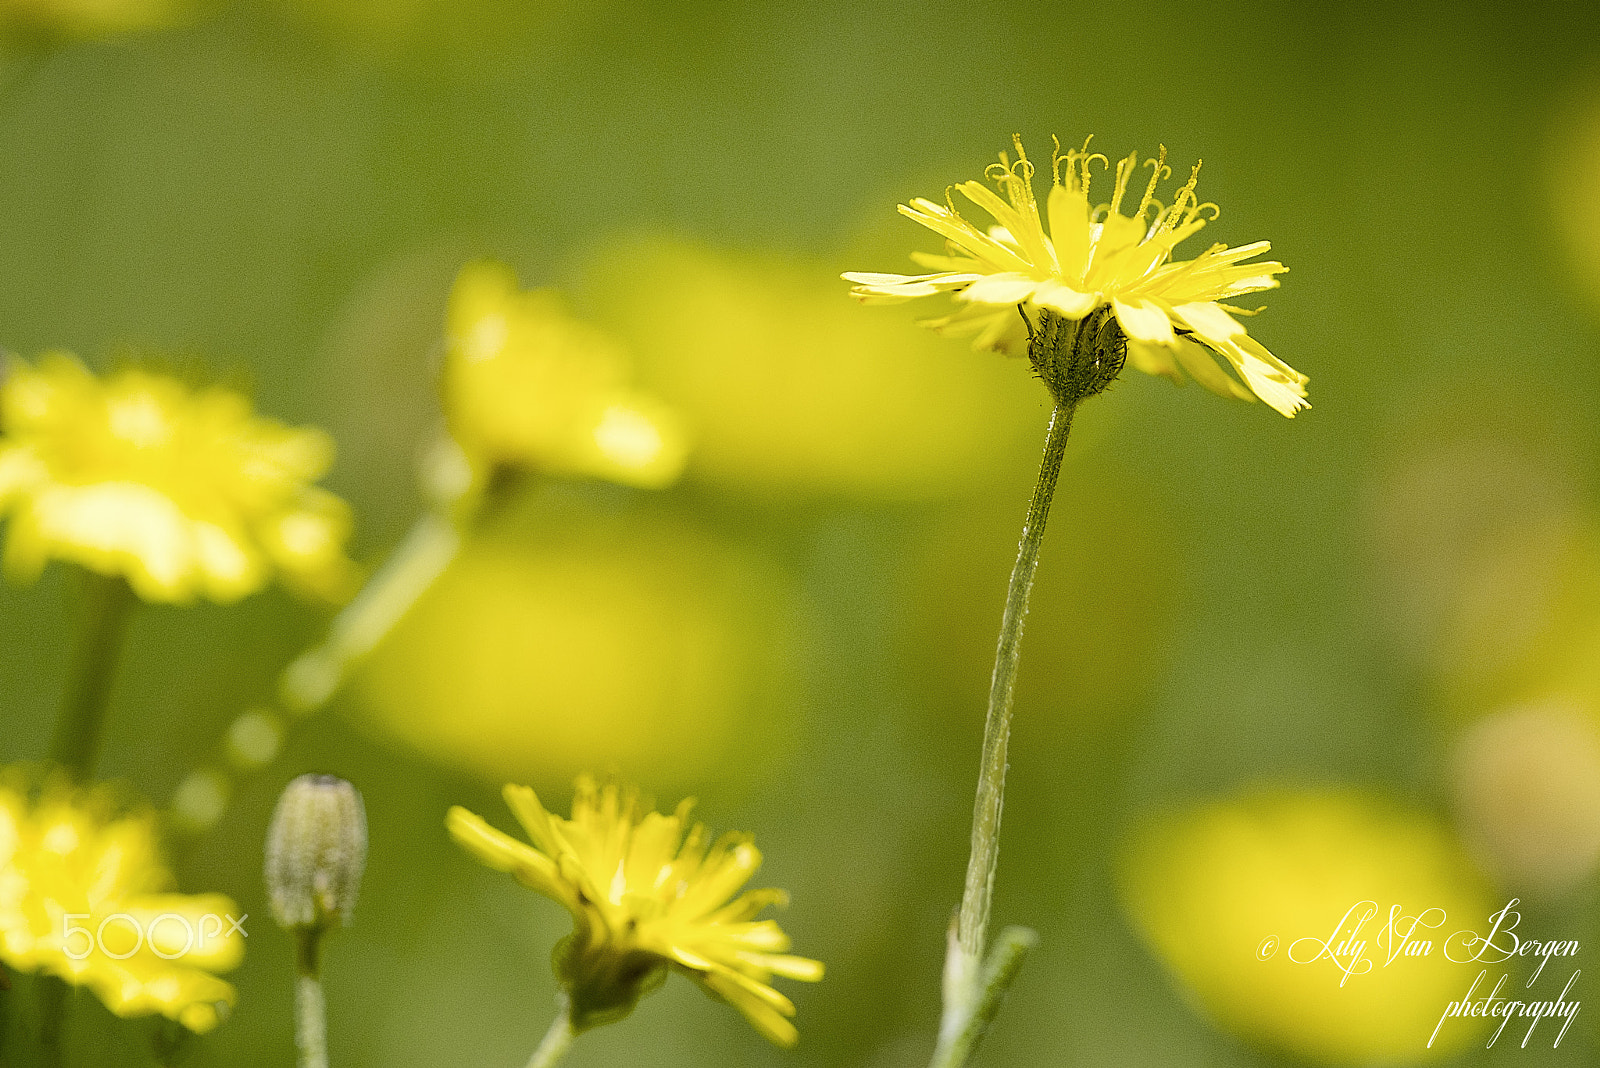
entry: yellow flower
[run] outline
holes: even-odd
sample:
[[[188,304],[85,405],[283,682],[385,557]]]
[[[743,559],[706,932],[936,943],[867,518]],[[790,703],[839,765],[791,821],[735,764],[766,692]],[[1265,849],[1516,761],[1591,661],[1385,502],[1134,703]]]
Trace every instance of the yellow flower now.
[[[69,40],[90,39],[160,29],[190,21],[198,5],[187,0],[0,0],[0,39],[36,46]]]
[[[764,555],[655,508],[585,509],[540,496],[497,513],[493,527],[479,530],[378,647],[356,677],[356,706],[371,727],[428,759],[498,783],[529,776],[542,781],[568,781],[590,767],[620,767],[670,793],[750,775],[752,746],[769,756],[784,751],[795,732],[795,594],[780,567]]]
[[[643,380],[692,422],[695,476],[709,483],[761,495],[800,495],[873,500],[912,500],[954,496],[984,485],[1036,454],[1036,388],[1000,361],[974,360],[961,347],[925,331],[909,330],[912,307],[867,314],[838,296],[837,268],[823,262],[705,247],[682,240],[652,238],[621,241],[595,256],[583,291],[588,301],[637,355]]]
[[[1352,790],[1260,792],[1158,817],[1132,838],[1122,856],[1121,896],[1132,921],[1191,1001],[1233,1034],[1307,1061],[1355,1066],[1412,1064],[1446,1057],[1473,1041],[1473,1022],[1438,1023],[1451,1002],[1465,997],[1483,964],[1450,959],[1442,947],[1455,931],[1488,929],[1495,903],[1458,843],[1433,819]],[[1317,940],[1339,942],[1348,936],[1354,949],[1335,959],[1319,952]],[[1372,908],[1359,936],[1349,934]]]
[[[1305,378],[1248,335],[1234,315],[1255,313],[1219,301],[1279,285],[1273,276],[1286,270],[1279,262],[1244,262],[1270,249],[1265,240],[1231,249],[1216,243],[1193,260],[1173,261],[1173,247],[1199,231],[1217,206],[1199,203],[1195,193],[1199,164],[1168,207],[1155,200],[1156,185],[1169,173],[1164,154],[1144,162],[1153,169],[1144,194],[1132,216],[1120,213],[1126,190],[1139,164],[1135,153],[1118,162],[1111,201],[1095,206],[1088,198],[1091,164],[1106,157],[1083,150],[1054,152],[1046,234],[1033,190],[1033,167],[1016,138],[1017,161],[1004,154],[987,172],[1006,199],[975,180],[955,186],[966,199],[992,216],[997,224],[983,230],[962,216],[949,198],[944,206],[920,197],[898,210],[945,238],[948,255],[913,254],[912,259],[936,272],[916,276],[847,272],[855,295],[865,303],[893,303],[948,291],[965,307],[926,324],[956,334],[975,334],[974,347],[1010,353],[1022,351],[1033,328],[1027,308],[1075,321],[1108,306],[1128,341],[1128,359],[1141,370],[1181,380],[1180,368],[1216,393],[1248,400],[1253,394],[1290,418],[1305,406]],[[1212,354],[1220,355],[1243,380],[1242,385],[1219,366]]]
[[[185,895],[170,892],[171,877],[159,859],[154,818],[147,812],[117,813],[104,795],[49,786],[35,803],[30,803],[27,789],[0,783],[0,961],[22,972],[44,972],[93,990],[114,1014],[127,1017],[159,1013],[199,1033],[212,1029],[235,1000],[232,986],[212,973],[234,968],[243,957],[244,936],[232,926],[242,915],[233,901],[219,894]]]
[[[569,317],[555,292],[520,290],[510,267],[479,261],[461,269],[449,301],[444,396],[450,433],[478,465],[507,464],[564,476],[591,477],[650,488],[668,485],[682,472],[687,446],[675,418],[664,406],[627,388],[628,357],[605,332]]]
[[[342,547],[352,523],[344,502],[310,483],[327,470],[333,453],[330,438],[316,429],[287,427],[255,416],[244,396],[218,387],[196,390],[167,375],[131,367],[99,379],[68,353],[51,353],[34,365],[15,360],[0,395],[0,514],[11,518],[5,563],[13,576],[34,578],[51,558],[72,561],[105,575],[122,575],[145,601],[189,602],[199,595],[227,603],[261,589],[275,573],[290,585],[330,599],[344,595],[352,576]]]
[[[689,976],[708,992],[734,1006],[765,1036],[783,1047],[795,1043],[794,1004],[768,984],[773,975],[813,982],[824,976],[821,962],[785,954],[791,942],[775,921],[755,919],[766,906],[787,902],[781,889],[753,890],[734,898],[758,868],[762,857],[746,835],[726,834],[712,845],[703,824],[686,824],[691,801],[683,801],[672,816],[641,810],[637,793],[579,778],[570,821],[548,814],[531,789],[508,784],[503,795],[532,840],[534,848],[491,827],[479,817],[457,806],[450,811],[447,824],[454,839],[490,867],[513,874],[520,882],[565,906],[574,918],[574,932],[557,947],[554,966],[571,999],[574,1027],[580,1030],[620,1018],[673,967]]]

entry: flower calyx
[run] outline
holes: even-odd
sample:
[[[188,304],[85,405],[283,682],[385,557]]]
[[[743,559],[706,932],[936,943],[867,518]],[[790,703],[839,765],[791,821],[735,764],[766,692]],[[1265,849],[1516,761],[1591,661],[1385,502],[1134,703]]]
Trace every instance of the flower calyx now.
[[[1046,385],[1058,405],[1073,408],[1084,399],[1104,391],[1119,375],[1124,366],[1127,350],[1127,340],[1110,306],[1103,306],[1081,319],[1072,319],[1048,309],[1039,309],[1039,319],[1036,325],[1022,305],[1018,311],[1029,324],[1028,356],[1036,374]]]

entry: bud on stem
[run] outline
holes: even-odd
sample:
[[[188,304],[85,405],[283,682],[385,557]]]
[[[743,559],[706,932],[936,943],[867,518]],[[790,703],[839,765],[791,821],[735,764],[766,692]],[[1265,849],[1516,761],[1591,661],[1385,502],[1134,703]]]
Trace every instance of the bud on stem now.
[[[365,814],[360,795],[350,783],[329,775],[302,775],[287,786],[276,807],[266,845],[265,880],[274,917],[281,926],[291,931],[324,930],[336,920],[342,925],[349,922],[355,904],[366,857],[367,840]]]
[[[296,992],[296,1036],[300,1068],[327,1068],[326,1009],[320,974],[321,938],[331,926],[350,923],[366,858],[367,837],[364,807],[359,793],[350,783],[329,775],[303,775],[291,782],[279,799],[267,837],[264,875],[272,911],[277,922],[296,937],[297,967]]]

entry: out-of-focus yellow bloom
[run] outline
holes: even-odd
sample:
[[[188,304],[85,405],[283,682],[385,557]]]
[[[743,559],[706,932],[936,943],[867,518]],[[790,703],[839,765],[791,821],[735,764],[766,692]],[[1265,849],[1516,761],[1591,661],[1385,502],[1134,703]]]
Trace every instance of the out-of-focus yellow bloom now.
[[[1592,307],[1600,311],[1600,220],[1592,211],[1574,210],[1600,181],[1600,80],[1590,75],[1574,86],[1575,92],[1565,106],[1557,110],[1548,138],[1545,159],[1548,216],[1555,232],[1566,248],[1575,281],[1588,293]]]
[[[186,21],[198,6],[189,0],[0,0],[0,37],[26,41],[89,39],[163,28]]]
[[[591,477],[650,488],[671,484],[682,472],[687,446],[677,421],[665,406],[627,387],[629,360],[617,342],[597,328],[573,319],[553,291],[520,291],[514,272],[497,263],[477,262],[462,268],[452,292],[448,312],[448,344],[443,387],[449,431],[477,464],[503,464],[568,476]]]
[[[1550,702],[1485,717],[1470,728],[1457,744],[1453,764],[1456,797],[1465,832],[1492,870],[1512,893],[1563,893],[1585,881],[1600,860],[1600,724],[1570,703]]]
[[[218,894],[184,895],[170,892],[171,877],[160,861],[153,817],[148,813],[116,811],[106,796],[47,786],[37,802],[30,802],[26,788],[0,783],[0,961],[22,972],[44,972],[91,989],[117,1016],[131,1017],[159,1013],[199,1033],[213,1028],[235,1000],[232,986],[212,973],[233,969],[243,957],[244,936],[232,926],[243,914],[229,898]]]
[[[1274,276],[1287,270],[1278,262],[1243,263],[1271,248],[1265,240],[1230,249],[1217,243],[1191,261],[1172,261],[1174,247],[1200,230],[1217,207],[1197,201],[1198,166],[1167,207],[1154,198],[1159,182],[1169,173],[1164,152],[1145,163],[1153,170],[1135,213],[1121,214],[1123,198],[1139,164],[1135,153],[1118,162],[1111,201],[1097,206],[1089,200],[1091,164],[1107,160],[1085,149],[1054,153],[1046,233],[1033,189],[1034,170],[1017,138],[1015,163],[1004,152],[986,174],[1006,196],[1002,199],[978,180],[955,186],[966,199],[993,217],[997,224],[981,230],[955,208],[918,197],[899,211],[946,238],[947,256],[913,253],[913,260],[935,272],[916,276],[847,272],[856,296],[866,303],[895,303],[940,293],[953,293],[962,309],[926,324],[943,331],[975,335],[974,347],[1003,352],[1023,352],[1031,328],[1018,313],[1019,306],[1078,320],[1108,305],[1129,342],[1128,359],[1141,370],[1181,380],[1180,368],[1217,394],[1245,399],[1257,396],[1287,417],[1304,408],[1306,379],[1249,336],[1234,315],[1253,313],[1218,302],[1279,285]],[[1211,353],[1221,356],[1243,380],[1243,384],[1224,372]]]
[[[1040,397],[1031,384],[997,361],[975,361],[958,346],[910,328],[911,315],[866,315],[838,297],[836,268],[826,263],[708,249],[680,240],[627,241],[601,255],[590,269],[585,295],[604,323],[625,338],[640,360],[642,379],[690,421],[694,445],[691,473],[702,480],[760,495],[812,495],[871,500],[915,500],[944,497],[981,488],[1036,455]],[[653,284],[640,288],[634,280],[648,276]]]
[[[736,776],[782,746],[794,698],[792,600],[780,572],[764,558],[653,511],[599,514],[576,510],[556,495],[532,498],[468,544],[377,649],[355,680],[368,722],[429,758],[495,781],[565,782],[589,767],[611,767],[630,778],[690,789],[694,784]]]
[[[1583,530],[1582,493],[1574,477],[1577,466],[1550,423],[1544,397],[1520,403],[1499,388],[1476,395],[1464,390],[1439,409],[1415,414],[1407,437],[1390,445],[1367,498],[1376,577],[1376,605],[1394,637],[1438,683],[1454,712],[1477,715],[1543,695],[1519,691],[1525,675],[1551,677],[1548,667],[1527,671],[1531,661],[1549,662],[1566,643],[1555,640],[1569,615],[1575,620],[1584,614],[1584,599],[1600,608],[1600,600],[1589,594],[1600,560],[1585,543],[1597,541]],[[1496,421],[1486,428],[1470,415],[1492,404]]]
[[[1487,930],[1494,905],[1456,843],[1434,821],[1354,793],[1284,793],[1217,803],[1153,823],[1132,841],[1123,858],[1122,891],[1126,908],[1142,935],[1179,981],[1217,1022],[1241,1037],[1315,1061],[1348,1065],[1409,1064],[1457,1052],[1474,1035],[1467,1023],[1451,1019],[1428,1048],[1429,1039],[1450,1002],[1464,997],[1482,964],[1455,964],[1444,955],[1443,942],[1453,931]],[[1341,987],[1342,970],[1309,940],[1330,940],[1349,910],[1363,902],[1374,902],[1378,913],[1362,930],[1368,969],[1357,966]],[[1437,928],[1418,927],[1415,940],[1434,943],[1426,955],[1399,954],[1386,965],[1390,947],[1376,941],[1395,904],[1404,918],[1439,908],[1445,914]]]
[[[510,62],[525,70],[542,59],[529,48],[530,42],[540,40],[552,55],[559,55],[566,35],[583,27],[585,13],[596,5],[590,0],[547,0],[533,5],[521,0],[387,0],[382,4],[363,0],[273,0],[287,13],[328,35],[343,52],[360,54],[363,59],[418,67],[424,64],[453,71],[471,71],[479,76]]]
[[[331,439],[314,428],[292,428],[254,415],[246,398],[222,387],[196,390],[167,375],[131,367],[98,379],[70,354],[51,353],[34,365],[15,360],[0,395],[0,513],[10,517],[5,559],[12,575],[31,579],[54,557],[109,575],[122,575],[145,601],[187,602],[200,595],[225,604],[261,589],[275,575],[296,588],[335,600],[348,592],[354,570],[342,550],[352,522],[342,500],[312,484],[331,464]]]
[[[504,796],[533,843],[532,847],[497,830],[461,806],[452,808],[447,821],[452,836],[486,865],[512,874],[524,885],[565,906],[574,919],[574,931],[555,951],[555,970],[572,1000],[574,1028],[580,1030],[621,1018],[674,967],[696,981],[704,990],[736,1007],[767,1039],[786,1047],[797,1041],[793,1003],[769,984],[774,975],[813,982],[824,977],[821,962],[787,954],[791,941],[774,920],[756,918],[767,906],[787,903],[782,890],[764,889],[740,893],[762,861],[748,835],[726,834],[713,844],[704,825],[687,821],[692,801],[684,800],[670,817],[646,809],[634,791],[579,778],[570,821],[548,813],[530,788],[508,784]]]

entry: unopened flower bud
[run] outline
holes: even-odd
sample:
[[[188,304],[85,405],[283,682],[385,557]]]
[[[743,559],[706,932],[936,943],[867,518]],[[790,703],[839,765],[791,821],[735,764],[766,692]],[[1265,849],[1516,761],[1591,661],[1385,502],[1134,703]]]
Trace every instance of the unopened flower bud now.
[[[278,801],[266,842],[265,881],[274,918],[288,930],[321,930],[336,921],[347,924],[353,911],[366,858],[367,836],[364,808],[360,794],[350,783],[330,775],[306,774],[290,782]]]

